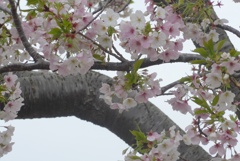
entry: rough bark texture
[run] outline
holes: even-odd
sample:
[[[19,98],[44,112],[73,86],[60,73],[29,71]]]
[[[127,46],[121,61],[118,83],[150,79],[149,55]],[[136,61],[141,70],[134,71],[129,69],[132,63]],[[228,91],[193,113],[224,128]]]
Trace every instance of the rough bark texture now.
[[[22,94],[25,100],[25,105],[19,113],[18,119],[33,118],[51,118],[67,116],[75,116],[81,119],[89,121],[100,126],[105,127],[118,136],[128,144],[130,145],[134,144],[134,137],[130,134],[129,130],[134,130],[139,126],[142,131],[146,133],[151,130],[160,132],[165,129],[169,129],[171,126],[176,125],[173,121],[155,106],[149,102],[146,104],[141,104],[127,112],[120,114],[118,111],[112,110],[99,98],[100,93],[98,89],[100,88],[102,82],[111,82],[110,78],[104,75],[94,72],[90,72],[84,76],[79,75],[75,76],[61,77],[53,73],[31,72],[22,72],[24,73],[19,73],[20,81],[22,88],[23,94]],[[189,161],[209,161],[211,157],[199,146],[188,146],[182,143],[179,149],[181,157]]]

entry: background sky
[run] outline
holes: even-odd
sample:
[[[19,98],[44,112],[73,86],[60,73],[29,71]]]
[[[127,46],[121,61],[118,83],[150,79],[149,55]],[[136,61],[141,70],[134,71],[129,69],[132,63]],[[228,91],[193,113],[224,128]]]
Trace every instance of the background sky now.
[[[13,139],[15,143],[13,147],[13,151],[1,158],[0,161],[97,161],[101,160],[108,161],[117,161],[124,160],[121,152],[129,146],[126,144],[116,136],[106,129],[85,121],[72,117],[63,117],[65,118],[22,120],[11,121],[11,123],[15,128],[15,133]],[[151,70],[158,72],[158,76],[163,79],[162,86],[174,81],[190,73],[190,66],[182,63],[168,65],[167,64],[159,66],[151,67]],[[240,25],[239,12],[240,4],[236,4],[229,0],[222,0],[223,6],[220,8],[216,8],[219,17],[228,19],[230,25],[238,29]],[[167,96],[151,99],[151,101],[163,111],[183,128],[191,121],[190,117],[172,111],[169,105],[165,103]],[[134,0],[138,3],[132,5],[135,9],[144,10],[144,0]],[[235,45],[236,49],[239,49],[240,43],[236,36],[230,34],[232,40]],[[194,49],[193,45],[188,42],[184,47],[184,52],[189,52]],[[113,76],[113,72],[101,72],[112,76]]]

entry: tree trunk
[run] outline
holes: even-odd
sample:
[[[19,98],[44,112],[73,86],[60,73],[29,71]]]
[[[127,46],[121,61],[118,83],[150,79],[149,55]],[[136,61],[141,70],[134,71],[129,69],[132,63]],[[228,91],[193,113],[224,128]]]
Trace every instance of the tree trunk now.
[[[85,75],[70,76],[64,77],[59,76],[56,74],[48,72],[23,72],[18,73],[25,105],[24,105],[19,113],[18,119],[35,118],[51,118],[69,116],[75,116],[83,120],[86,120],[98,125],[105,127],[118,136],[128,144],[130,145],[134,144],[134,137],[130,134],[129,130],[136,130],[138,126],[145,134],[151,130],[160,132],[165,129],[168,130],[171,126],[176,125],[180,129],[173,121],[155,106],[149,102],[146,104],[141,104],[130,110],[121,114],[117,110],[112,110],[107,106],[102,99],[99,99],[99,89],[103,82],[111,83],[111,79],[108,77],[99,73],[93,72],[89,72]],[[182,157],[188,161],[210,161],[211,156],[199,146],[188,146],[182,143],[179,148]]]

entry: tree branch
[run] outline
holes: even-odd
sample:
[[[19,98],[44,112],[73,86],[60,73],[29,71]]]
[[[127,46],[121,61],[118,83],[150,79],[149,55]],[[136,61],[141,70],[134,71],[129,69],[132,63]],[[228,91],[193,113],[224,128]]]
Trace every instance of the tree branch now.
[[[43,61],[44,62],[31,63],[27,64],[25,63],[11,64],[0,68],[0,74],[5,72],[22,71],[28,70],[27,71],[38,69],[49,70],[49,62]],[[91,69],[99,70],[118,71],[129,71],[135,62],[136,61],[129,61],[127,62],[120,63],[116,62],[104,62],[106,63],[99,62],[95,62]],[[154,61],[150,61],[150,59],[145,58],[140,68],[145,68],[150,66],[163,64],[170,63],[177,63],[179,62],[188,63],[193,60],[200,60],[204,58],[199,55],[195,54],[181,54],[178,59],[174,60],[169,61],[171,62],[164,62],[161,60]]]
[[[29,71],[38,69],[43,70],[49,70],[49,63],[44,61],[44,62],[28,63],[29,64],[24,63],[12,64],[5,66],[1,67],[0,70],[0,74],[7,72],[25,71]]]
[[[239,31],[236,29],[230,26],[226,25],[217,25],[217,27],[225,30],[230,32],[234,34],[238,37],[240,38],[240,31]]]
[[[145,104],[139,104],[138,106],[120,114],[117,110],[113,110],[109,108],[109,105],[105,104],[103,100],[99,98],[100,94],[99,89],[103,82],[108,83],[112,81],[110,78],[99,73],[93,72],[88,72],[84,77],[80,75],[74,76],[61,77],[54,73],[46,72],[48,73],[36,72],[21,72],[18,73],[22,91],[22,95],[24,98],[24,105],[18,115],[18,119],[37,118],[51,118],[67,116],[75,116],[83,120],[86,120],[106,128],[118,136],[128,144],[133,145],[136,141],[129,131],[130,130],[138,130],[139,127],[143,133],[148,133],[150,130],[160,132],[164,130],[167,130],[174,125],[176,125],[178,130],[182,131],[175,123],[158,108],[149,102]],[[187,160],[202,161],[210,161],[211,156],[199,146],[191,145],[191,146],[181,143],[179,150],[181,157]]]
[[[0,10],[4,12],[9,14],[10,16],[12,14],[11,11],[6,8],[5,8],[1,6],[0,5]]]
[[[36,52],[28,41],[26,37],[22,27],[21,22],[18,16],[17,11],[14,0],[9,0],[9,3],[11,7],[11,11],[14,22],[15,25],[20,38],[23,44],[23,45],[29,54],[33,59],[35,62],[39,61],[43,61],[42,58],[43,57]]]

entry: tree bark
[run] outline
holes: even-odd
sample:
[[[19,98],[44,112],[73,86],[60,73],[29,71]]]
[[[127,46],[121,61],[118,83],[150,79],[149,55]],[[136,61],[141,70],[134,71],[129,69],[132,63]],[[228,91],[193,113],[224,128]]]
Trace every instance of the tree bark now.
[[[99,99],[99,89],[102,82],[111,83],[111,78],[96,72],[89,72],[85,75],[70,76],[64,77],[59,76],[56,74],[48,72],[23,72],[18,73],[25,105],[22,108],[18,115],[18,119],[37,118],[51,118],[69,116],[75,116],[80,119],[89,121],[95,124],[106,128],[118,136],[128,144],[131,145],[135,143],[134,137],[130,134],[129,130],[137,130],[139,126],[145,134],[151,130],[160,132],[165,129],[167,130],[174,125],[179,129],[180,129],[175,123],[158,108],[149,102],[146,104],[141,104],[130,110],[121,114],[117,110],[112,110],[107,106],[102,99]],[[181,153],[181,157],[189,161],[210,161],[211,156],[199,146],[188,146],[182,143],[179,148],[179,152]]]

